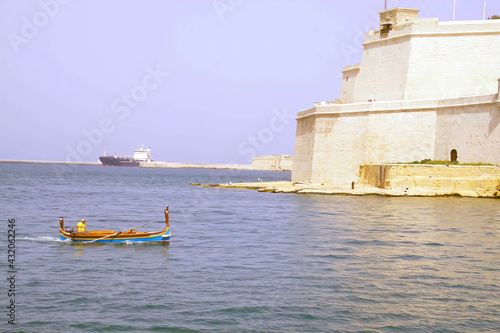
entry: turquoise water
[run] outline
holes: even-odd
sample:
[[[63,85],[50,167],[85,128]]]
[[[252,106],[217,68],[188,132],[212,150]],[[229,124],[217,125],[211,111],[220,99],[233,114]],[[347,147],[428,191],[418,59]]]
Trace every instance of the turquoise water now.
[[[500,328],[500,205],[499,200],[446,198],[386,198],[260,193],[256,191],[204,188],[187,184],[289,179],[291,173],[214,170],[125,168],[89,166],[56,167],[52,165],[0,164],[2,213],[1,264],[2,275],[7,277],[7,219],[16,218],[16,326],[7,324],[7,283],[3,283],[0,331],[51,332],[124,331],[193,332],[498,332]],[[125,244],[117,245],[77,245],[59,241],[58,218],[63,215],[68,224],[86,217],[88,229],[126,229],[150,222],[142,231],[162,230],[164,221],[163,210],[168,203],[170,207],[172,240],[170,245]]]

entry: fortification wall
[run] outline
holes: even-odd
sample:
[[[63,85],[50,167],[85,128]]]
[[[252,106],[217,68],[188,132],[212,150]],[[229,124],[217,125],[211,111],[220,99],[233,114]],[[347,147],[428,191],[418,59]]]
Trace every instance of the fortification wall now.
[[[298,134],[295,149],[295,161],[301,158],[301,164],[294,164],[291,180],[335,184],[348,184],[357,180],[359,166],[372,163],[385,163],[408,162],[425,159],[438,159],[449,160],[451,148],[458,151],[458,160],[462,162],[479,162],[497,164],[500,157],[500,102],[494,102],[499,95],[485,95],[481,96],[440,100],[428,100],[351,104],[316,103],[314,108],[298,112]]]
[[[362,134],[365,132],[362,116],[358,115],[344,114],[333,114],[329,115],[319,116],[313,118],[315,123],[314,143],[314,147],[310,172],[311,177],[309,181],[314,182],[321,182],[333,184],[350,182],[355,180],[358,166],[361,162],[363,158],[363,152],[361,148],[364,144],[364,138]]]
[[[294,153],[294,160],[292,170],[292,179],[304,181],[311,181],[311,174],[313,158],[315,123],[315,118],[308,118],[297,122],[297,126]]]
[[[359,165],[373,163],[407,162],[425,159],[438,159],[449,160],[451,151],[456,149],[459,162],[480,162],[500,165],[500,103],[499,99],[500,79],[500,20],[456,22],[440,22],[436,19],[417,19],[417,10],[401,8],[381,12],[381,31],[368,31],[365,36],[364,49],[361,64],[344,67],[341,97],[348,104],[337,104],[326,102],[315,103],[313,108],[301,111],[297,115],[297,132],[292,179],[321,183],[348,184],[357,180]]]
[[[376,100],[377,101],[400,100],[404,99],[405,90],[410,58],[411,41],[409,37],[404,38],[392,39],[366,45],[365,44],[359,73],[357,77],[356,91],[352,94],[355,96],[354,103],[359,103]]]
[[[418,19],[418,20],[394,26],[386,37],[382,37],[379,31],[369,31],[365,36],[364,49],[355,84],[343,84],[340,97],[348,103],[358,103],[374,101],[446,98],[496,93],[497,80],[500,76],[500,58],[496,52],[500,47],[500,20],[456,22],[440,22],[436,19]],[[353,76],[351,68],[350,73],[344,73],[344,81],[347,74]]]
[[[419,111],[415,112],[376,112],[344,113],[319,115],[307,119],[314,122],[314,147],[312,153],[312,162],[307,171],[298,166],[293,170],[300,170],[300,173],[292,172],[292,179],[333,184],[346,184],[357,180],[359,166],[366,163],[381,163],[420,160],[434,155],[436,113],[432,111]],[[301,150],[307,151],[307,147],[300,147],[300,143],[296,141],[296,155]],[[304,173],[311,177],[303,177]],[[299,120],[299,124],[304,120]]]
[[[455,149],[458,154],[458,162],[471,163],[479,162],[488,163],[500,166],[500,103],[494,104],[449,108],[438,110],[437,115],[436,131],[435,152],[432,159],[439,160],[450,160],[450,156],[451,150]]]
[[[381,163],[420,160],[434,155],[434,151],[436,124],[436,113],[433,109],[426,111],[400,112],[385,112],[367,113],[365,122],[367,130],[365,141],[363,146],[364,156],[362,163]]]
[[[265,170],[274,170],[291,171],[293,163],[293,157],[286,155],[268,155],[264,156],[253,157],[252,166],[254,169]]]
[[[416,189],[421,189],[430,190],[436,193],[457,193],[467,196],[498,196],[500,191],[500,168],[490,166],[420,165],[393,164],[389,165],[362,165],[359,170],[360,185],[373,186],[388,189],[397,190],[411,194]]]
[[[353,103],[354,101],[357,82],[357,77],[359,73],[360,68],[358,63],[358,65],[350,66],[346,67],[343,71],[343,75],[340,98],[342,99],[344,103]]]
[[[454,34],[433,34],[413,37],[411,41],[411,47],[408,76],[404,99],[415,99],[446,98],[486,94],[491,94],[497,92],[497,80],[500,76],[500,57],[495,50],[500,50],[500,21],[496,35],[492,33],[476,34],[472,33],[463,35],[458,32]]]

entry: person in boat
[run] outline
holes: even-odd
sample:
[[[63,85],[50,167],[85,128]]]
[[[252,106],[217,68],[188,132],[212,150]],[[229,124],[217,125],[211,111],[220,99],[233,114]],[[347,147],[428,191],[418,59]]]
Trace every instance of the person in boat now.
[[[85,233],[86,231],[86,223],[85,219],[82,219],[77,225],[77,232],[80,233]]]

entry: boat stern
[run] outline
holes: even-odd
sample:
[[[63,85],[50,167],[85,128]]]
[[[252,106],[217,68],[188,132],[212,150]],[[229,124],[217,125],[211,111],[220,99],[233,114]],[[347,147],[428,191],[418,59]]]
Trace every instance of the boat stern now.
[[[170,242],[170,238],[171,234],[169,229],[165,234],[162,235],[161,240],[163,242]]]
[[[66,240],[71,238],[71,232],[74,230],[69,228],[67,232],[64,228],[64,218],[62,217],[59,218],[60,226],[60,234],[61,240],[65,241]]]

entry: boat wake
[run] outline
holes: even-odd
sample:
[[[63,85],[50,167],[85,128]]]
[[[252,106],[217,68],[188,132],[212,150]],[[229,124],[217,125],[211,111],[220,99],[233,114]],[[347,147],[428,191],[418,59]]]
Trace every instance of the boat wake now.
[[[70,243],[66,240],[61,240],[60,238],[48,236],[41,236],[33,237],[27,236],[22,238],[21,238],[18,240],[25,241],[30,241],[46,243]]]
[[[25,236],[27,237],[19,238],[19,241],[26,241],[42,243],[56,243],[60,244],[81,245],[86,245],[84,244],[91,245],[110,245],[110,244],[118,246],[135,246],[148,245],[148,242],[142,241],[130,241],[128,240],[124,242],[116,243],[110,243],[103,244],[105,243],[82,242],[75,242],[70,239],[62,240],[59,238],[48,236],[41,236],[35,237]]]

